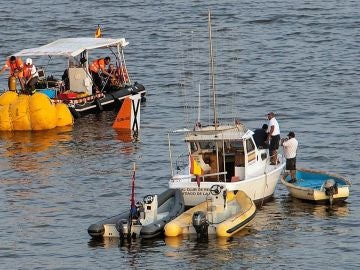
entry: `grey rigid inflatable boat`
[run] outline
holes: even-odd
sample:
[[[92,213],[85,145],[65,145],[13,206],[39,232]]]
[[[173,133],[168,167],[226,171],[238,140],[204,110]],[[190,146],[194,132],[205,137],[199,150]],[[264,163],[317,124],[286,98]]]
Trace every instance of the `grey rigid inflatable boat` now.
[[[89,235],[94,238],[112,237],[127,238],[131,237],[132,238],[140,237],[145,238],[152,238],[162,235],[166,224],[179,215],[184,212],[184,202],[182,192],[177,189],[169,189],[158,195],[149,195],[145,196],[142,202],[137,202],[134,209],[127,210],[117,215],[100,221],[89,226],[88,231]]]

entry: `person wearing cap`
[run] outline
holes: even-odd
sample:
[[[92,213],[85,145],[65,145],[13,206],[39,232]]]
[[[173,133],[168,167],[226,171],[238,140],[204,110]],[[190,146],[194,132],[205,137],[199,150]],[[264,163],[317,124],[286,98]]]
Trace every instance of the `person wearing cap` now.
[[[260,149],[262,148],[263,149],[268,148],[267,142],[268,132],[267,134],[268,126],[267,124],[263,124],[262,128],[258,128],[254,130],[253,138],[257,147]]]
[[[295,137],[295,133],[291,130],[288,134],[288,138],[285,138],[281,139],[281,144],[283,147],[284,151],[284,155],[286,159],[286,170],[290,171],[291,180],[288,182],[292,183],[296,182],[296,157],[297,153],[298,143],[297,139]]]
[[[271,165],[276,165],[278,161],[277,156],[277,151],[279,147],[280,139],[280,130],[279,125],[277,121],[273,112],[269,112],[267,115],[269,121],[268,125],[270,129],[269,128],[268,136],[267,140],[270,141],[269,146],[270,157]]]
[[[17,57],[13,55],[14,56],[10,56],[6,61],[4,65],[0,71],[0,75],[4,70],[9,69],[9,79],[12,75],[13,76],[17,77],[20,83],[22,89],[24,89],[23,69],[24,67],[22,60],[20,57]],[[10,84],[9,87],[10,89]]]
[[[35,93],[36,89],[35,88],[36,83],[39,81],[39,75],[35,66],[33,63],[31,58],[27,58],[25,64],[23,72],[24,72],[25,86],[25,91],[27,94],[31,94]]]
[[[102,80],[100,76],[100,75],[113,78],[116,76],[112,74],[111,75],[108,71],[107,73],[106,67],[110,62],[111,60],[109,56],[104,57],[106,58],[100,58],[95,60],[90,64],[89,69],[92,76],[96,91],[101,91],[103,88]]]

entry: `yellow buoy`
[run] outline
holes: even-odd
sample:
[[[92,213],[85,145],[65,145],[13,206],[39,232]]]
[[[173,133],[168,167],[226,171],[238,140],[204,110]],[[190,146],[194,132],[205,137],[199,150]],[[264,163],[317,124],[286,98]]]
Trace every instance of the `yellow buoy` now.
[[[58,103],[55,105],[57,117],[57,127],[67,126],[69,125],[73,125],[73,117],[67,105],[62,103]]]
[[[31,124],[32,130],[43,130],[55,128],[57,124],[56,110],[55,106],[47,95],[40,93],[34,93],[30,98],[29,105]]]
[[[11,91],[7,91],[3,93],[0,96],[0,106],[4,105],[8,105],[16,100],[18,96],[16,92]]]
[[[8,104],[0,106],[0,131],[11,131],[12,129],[12,121],[11,119],[9,110],[10,104]]]
[[[31,124],[29,114],[29,100],[30,96],[26,95],[19,95],[17,99],[13,102],[11,103],[9,108],[10,116],[12,120],[13,128],[13,130],[31,130]]]
[[[8,91],[0,95],[0,131],[8,131],[15,130],[13,131],[44,130],[52,129],[58,126],[61,127],[73,125],[74,119],[67,105],[65,104],[53,104],[49,97],[42,93],[36,93],[31,96],[27,95],[18,95],[16,92]]]

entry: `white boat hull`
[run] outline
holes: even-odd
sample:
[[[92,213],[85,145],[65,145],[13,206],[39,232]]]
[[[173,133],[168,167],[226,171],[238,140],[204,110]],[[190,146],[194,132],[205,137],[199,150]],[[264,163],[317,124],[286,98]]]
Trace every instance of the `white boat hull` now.
[[[215,184],[220,184],[225,186],[228,191],[242,190],[257,204],[259,204],[273,196],[274,192],[282,171],[285,164],[279,164],[267,173],[262,175],[244,180],[233,182],[200,182],[199,187],[197,182],[191,181],[191,175],[175,175],[169,182],[169,189],[181,189],[186,207],[194,206],[206,200],[206,197],[210,194],[209,189]]]

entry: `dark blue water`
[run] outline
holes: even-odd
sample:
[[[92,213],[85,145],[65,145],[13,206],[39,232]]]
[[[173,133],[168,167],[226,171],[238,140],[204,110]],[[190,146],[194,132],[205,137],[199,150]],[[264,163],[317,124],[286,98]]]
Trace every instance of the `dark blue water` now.
[[[146,104],[141,108],[141,133],[137,142],[124,142],[123,136],[110,128],[116,114],[110,112],[86,117],[76,122],[74,128],[32,133],[0,134],[0,269],[167,269],[172,268],[197,269],[355,269],[360,266],[359,179],[359,129],[360,72],[359,59],[360,30],[360,1],[354,1],[183,1],[179,2],[167,1],[67,1],[51,4],[46,1],[12,1],[0,2],[1,17],[0,60],[22,49],[41,45],[63,37],[93,36],[97,24],[102,25],[106,37],[124,37],[131,43],[125,51],[128,67],[133,80],[144,84],[148,92]],[[199,242],[192,238],[160,239],[141,241],[119,247],[118,241],[92,242],[87,233],[87,227],[96,221],[124,210],[129,206],[132,162],[137,164],[136,194],[139,199],[150,193],[158,193],[165,189],[170,174],[166,131],[191,126],[197,116],[199,83],[202,96],[202,122],[210,118],[208,95],[209,84],[208,69],[209,49],[207,25],[207,8],[212,9],[217,91],[220,117],[228,119],[238,117],[251,128],[257,128],[267,121],[265,113],[275,110],[283,135],[293,129],[299,142],[298,166],[323,170],[344,175],[354,182],[348,203],[330,210],[325,206],[308,205],[290,198],[280,182],[277,188],[274,201],[268,203],[259,210],[253,225],[231,239],[210,239],[206,242]],[[59,64],[53,71],[55,76],[61,76],[66,63],[61,59],[52,59]],[[7,83],[5,74],[0,77],[0,89],[6,88]],[[181,148],[180,140],[174,148]]]

